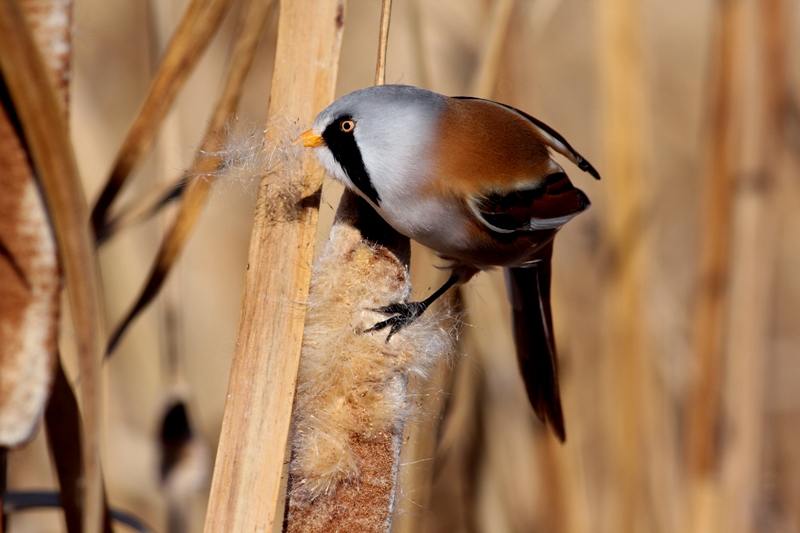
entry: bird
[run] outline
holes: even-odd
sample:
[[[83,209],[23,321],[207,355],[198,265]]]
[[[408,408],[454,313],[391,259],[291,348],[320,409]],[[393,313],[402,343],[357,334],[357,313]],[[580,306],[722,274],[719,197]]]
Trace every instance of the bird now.
[[[563,168],[551,156],[553,151],[562,155],[579,168],[600,180],[599,172],[551,127],[514,107],[489,100],[463,96],[451,97],[408,85],[378,85],[358,90],[340,98],[319,113],[310,129],[301,134],[297,142],[313,150],[328,174],[365,200],[396,231],[433,250],[450,268],[449,279],[426,299],[416,302],[394,302],[374,310],[388,317],[365,331],[390,330],[386,340],[420,316],[434,301],[452,287],[463,284],[480,271],[500,267],[505,269],[518,362],[528,397],[537,416],[563,442],[566,436],[558,378],[558,360],[554,341],[550,300],[551,264],[554,236],[565,223],[591,206],[585,193],[574,187]]]

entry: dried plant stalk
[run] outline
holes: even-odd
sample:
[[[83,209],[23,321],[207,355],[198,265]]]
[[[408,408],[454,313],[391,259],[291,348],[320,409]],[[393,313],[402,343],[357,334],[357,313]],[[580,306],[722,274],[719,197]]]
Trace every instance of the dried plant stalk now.
[[[158,251],[150,274],[138,299],[113,332],[106,353],[110,354],[131,322],[155,298],[180,255],[198,221],[211,187],[223,161],[221,150],[227,133],[226,126],[238,106],[246,77],[252,65],[257,45],[273,3],[271,0],[250,0],[245,13],[244,24],[234,47],[233,58],[223,89],[202,144],[198,151],[192,168],[188,175],[177,215]]]
[[[388,45],[388,38],[390,25],[392,0],[383,0],[382,5],[380,25],[378,54],[376,68],[375,85],[383,85],[385,81],[386,60]]]
[[[733,95],[737,68],[736,61],[741,21],[741,2],[719,1],[717,5],[716,61],[711,62],[716,68],[709,96],[711,103],[709,118],[710,133],[706,180],[704,184],[704,201],[699,248],[701,255],[698,271],[698,287],[694,312],[693,348],[695,363],[687,415],[687,462],[691,478],[701,483],[714,469],[716,435],[719,428],[720,382],[720,363],[722,355],[722,333],[729,269],[734,173],[732,158],[735,148],[735,135],[732,123],[734,110]]]
[[[717,437],[721,421],[721,365],[723,354],[724,325],[729,283],[732,215],[734,196],[734,152],[736,148],[734,91],[736,86],[743,2],[717,2],[714,74],[709,94],[710,101],[708,158],[703,196],[698,273],[698,288],[695,301],[693,327],[693,363],[686,417],[687,421],[686,459],[691,493],[688,531],[720,531],[718,520],[723,513],[719,487],[713,480],[718,466]]]
[[[275,220],[266,210],[268,191],[266,179],[262,181],[251,240],[238,338],[233,361],[205,528],[207,532],[272,530],[276,515],[299,356],[301,347],[318,212],[318,191],[323,176],[321,167],[313,161],[313,153],[299,155],[300,171],[285,179],[301,179],[305,199],[304,208],[291,220]],[[345,4],[343,0],[297,0],[281,3],[275,64],[269,109],[269,117],[282,115],[296,118],[309,125],[317,112],[332,100],[338,68]]]
[[[777,215],[771,207],[774,203],[774,186],[753,186],[752,182],[747,190],[738,196],[735,206],[735,219],[729,301],[727,312],[728,333],[726,341],[726,371],[722,389],[727,426],[733,437],[727,444],[720,465],[720,487],[725,499],[718,516],[711,514],[713,523],[718,524],[712,531],[736,533],[747,533],[759,530],[758,506],[761,502],[759,492],[762,487],[763,456],[762,441],[765,428],[764,411],[765,385],[769,352],[770,319],[773,315],[769,296],[776,270],[774,261],[777,249]],[[710,530],[697,528],[693,531],[704,532]],[[701,517],[710,513],[698,513]]]
[[[101,246],[112,236],[123,231],[156,215],[167,204],[181,197],[186,188],[188,180],[186,173],[182,173],[170,183],[162,183],[158,184],[139,197],[120,209],[105,223],[96,237],[97,246]]]
[[[707,477],[722,496],[718,515],[711,515],[710,520],[720,532],[747,533],[763,529],[760,508],[763,501],[765,450],[769,448],[768,426],[765,406],[772,345],[772,329],[776,313],[770,297],[777,268],[777,246],[780,230],[777,195],[779,162],[786,148],[780,119],[788,86],[786,53],[788,48],[783,0],[770,0],[753,4],[760,19],[744,12],[741,27],[742,41],[749,44],[741,49],[741,74],[761,71],[762,76],[745,76],[730,81],[735,85],[741,84],[746,91],[732,94],[732,107],[741,112],[741,149],[730,163],[741,169],[741,175],[737,176],[732,200],[729,275],[724,314],[724,335],[720,365],[720,410],[725,422],[726,437],[714,469]],[[746,53],[745,49],[756,50],[757,54]]]
[[[99,458],[100,397],[98,392],[99,364],[102,358],[103,317],[99,286],[98,267],[87,225],[88,212],[69,139],[64,113],[18,5],[14,0],[0,1],[0,68],[19,119],[34,167],[39,178],[55,233],[69,297],[79,357],[84,428],[83,452],[84,470],[83,529],[87,532],[99,531],[103,512],[102,485]]]
[[[604,408],[615,415],[610,418],[611,467],[615,482],[607,500],[610,522],[605,525],[606,530],[630,533],[637,531],[637,518],[645,511],[642,493],[647,487],[639,466],[650,449],[645,422],[652,405],[654,391],[642,385],[651,374],[649,359],[645,356],[644,283],[648,242],[643,222],[646,199],[644,184],[647,155],[650,147],[647,143],[646,101],[640,27],[639,10],[634,0],[607,0],[601,10],[603,78],[605,103],[604,108],[608,110],[605,131],[607,160],[605,173],[614,177],[605,185],[614,205],[604,213],[612,261],[606,290],[607,320],[607,335],[606,342],[608,402]]]
[[[117,156],[113,168],[105,186],[92,211],[91,219],[95,233],[99,232],[105,222],[107,211],[138,161],[151,145],[158,129],[179,91],[219,27],[230,0],[192,0],[172,38],[141,109],[129,131]]]
[[[73,0],[20,0],[20,4],[27,21],[30,25],[33,36],[39,47],[52,82],[66,113],[66,109],[69,98],[69,84],[71,73],[72,44],[71,39]]]

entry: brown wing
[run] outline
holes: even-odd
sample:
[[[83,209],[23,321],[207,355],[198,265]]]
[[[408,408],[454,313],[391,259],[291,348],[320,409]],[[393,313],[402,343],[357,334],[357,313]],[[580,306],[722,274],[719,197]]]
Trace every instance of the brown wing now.
[[[599,180],[600,176],[596,169],[571,146],[564,137],[548,125],[526,113],[511,106],[497,102],[474,97],[462,96],[457,96],[453,99],[460,100],[483,102],[495,105],[503,108],[522,117],[528,121],[534,126],[542,140],[550,147],[566,157],[582,170],[588,173]]]
[[[473,211],[491,229],[505,233],[517,231],[530,231],[559,228],[570,219],[590,206],[590,202],[584,193],[574,187],[564,172],[559,172],[548,175],[543,183],[535,187],[501,192],[492,192],[473,199]]]

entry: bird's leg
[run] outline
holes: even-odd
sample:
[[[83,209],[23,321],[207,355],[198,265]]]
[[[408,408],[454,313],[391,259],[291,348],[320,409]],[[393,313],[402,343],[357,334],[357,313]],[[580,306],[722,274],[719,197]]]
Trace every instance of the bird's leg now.
[[[385,314],[390,316],[386,319],[365,330],[364,333],[381,330],[390,326],[390,331],[386,339],[387,344],[395,333],[414,322],[418,317],[422,315],[429,306],[449,289],[465,277],[463,272],[454,272],[442,286],[427,298],[419,302],[396,303],[383,307],[372,309],[373,311]]]

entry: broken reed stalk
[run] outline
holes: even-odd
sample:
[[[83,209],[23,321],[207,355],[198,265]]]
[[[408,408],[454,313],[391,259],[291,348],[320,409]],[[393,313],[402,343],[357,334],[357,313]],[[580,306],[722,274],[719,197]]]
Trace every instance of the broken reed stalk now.
[[[136,164],[151,146],[159,127],[169,111],[176,96],[219,27],[231,0],[192,0],[172,38],[154,79],[151,83],[147,96],[118,153],[113,167],[103,190],[92,211],[91,220],[95,233],[99,232],[106,220],[108,210]]]
[[[181,253],[200,217],[206,200],[222,162],[221,150],[226,136],[226,128],[239,103],[246,77],[251,67],[257,48],[258,42],[273,4],[272,0],[250,0],[246,9],[242,27],[234,47],[232,63],[226,76],[224,86],[202,144],[198,149],[192,169],[185,174],[186,183],[182,188],[181,202],[174,220],[160,246],[147,280],[137,300],[115,329],[108,343],[107,354],[111,354],[127,328],[140,312],[154,299]]]
[[[39,178],[56,237],[74,324],[81,379],[83,423],[83,464],[84,468],[83,529],[86,533],[100,531],[103,511],[102,484],[99,449],[100,423],[99,365],[102,359],[104,327],[97,260],[87,224],[88,210],[69,139],[65,116],[35,43],[17,3],[13,0],[1,0],[0,5],[0,69],[17,113],[34,167]]]
[[[260,187],[250,247],[238,336],[231,372],[205,527],[206,532],[272,530],[281,497],[280,488],[298,365],[316,232],[320,186],[324,174],[309,150],[299,156],[298,169],[289,168],[281,179],[301,179],[304,199],[294,198],[298,204],[296,217],[276,221],[265,209],[270,185],[264,178]],[[301,124],[310,124],[317,112],[332,100],[338,69],[345,5],[344,0],[296,0],[280,4],[275,64],[268,115],[296,117]]]
[[[650,147],[647,143],[648,133],[645,115],[646,103],[644,65],[642,55],[640,11],[635,0],[607,0],[600,12],[604,108],[608,110],[605,129],[606,147],[606,173],[614,178],[604,185],[614,204],[604,214],[610,258],[605,299],[608,334],[605,339],[609,396],[604,409],[615,413],[610,429],[611,463],[615,482],[607,501],[611,509],[608,515],[612,522],[602,525],[605,529],[622,533],[635,533],[643,509],[641,493],[647,488],[640,466],[651,447],[647,445],[648,434],[645,430],[645,421],[654,392],[642,385],[652,373],[646,353],[643,289],[646,265],[647,235],[644,225],[646,160]]]

